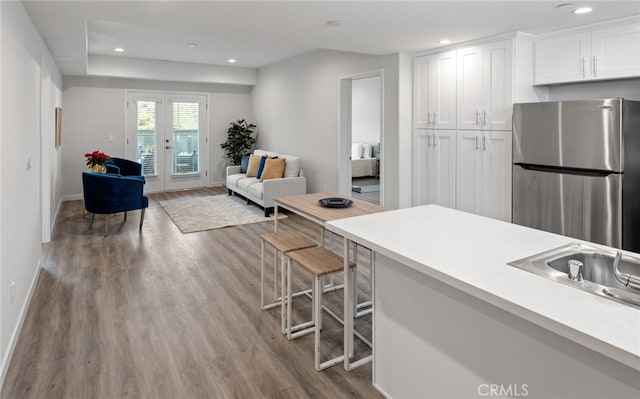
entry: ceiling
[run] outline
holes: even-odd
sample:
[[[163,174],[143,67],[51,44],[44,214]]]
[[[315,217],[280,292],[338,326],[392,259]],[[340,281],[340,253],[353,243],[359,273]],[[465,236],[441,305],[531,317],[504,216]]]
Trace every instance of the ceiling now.
[[[257,68],[316,49],[329,49],[379,55],[400,52],[413,52],[438,47],[438,41],[444,38],[451,40],[453,44],[508,32],[521,31],[536,34],[628,16],[640,14],[640,1],[574,1],[572,5],[555,8],[566,1],[386,1],[176,1],[159,0],[118,2],[100,1],[22,1],[26,9],[64,75],[87,75],[88,54],[228,66],[228,58],[236,59],[234,66]],[[576,16],[570,11],[584,5],[592,7],[594,12]],[[341,20],[341,26],[329,26],[327,21]],[[114,47],[122,47],[125,51],[121,53],[114,52]]]

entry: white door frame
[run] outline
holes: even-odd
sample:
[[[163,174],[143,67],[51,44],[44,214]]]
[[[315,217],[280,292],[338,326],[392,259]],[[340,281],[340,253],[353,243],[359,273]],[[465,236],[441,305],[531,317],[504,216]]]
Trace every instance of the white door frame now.
[[[54,110],[52,99],[51,78],[51,74],[43,56],[40,65],[40,172],[40,188],[42,243],[51,242],[51,177],[53,173],[51,169],[52,149],[54,145],[53,136],[53,128],[54,124],[53,120]]]
[[[156,175],[146,177],[145,192],[152,192],[183,189],[207,186],[208,181],[209,157],[209,121],[208,114],[209,94],[199,92],[179,92],[156,90],[126,90],[125,94],[127,110],[125,121],[125,132],[126,138],[123,143],[125,156],[131,159],[137,159],[135,144],[136,137],[132,136],[136,121],[136,115],[134,115],[135,105],[128,102],[136,96],[163,104],[157,110],[157,122],[156,130],[159,137],[156,146],[156,158],[161,152],[166,159],[164,139],[171,135],[171,126],[167,126],[167,121],[171,120],[170,109],[171,100],[196,101],[204,100],[200,114],[200,125],[202,129],[200,133],[200,142],[198,148],[199,173],[194,174],[178,175],[170,174],[170,165],[157,163],[158,170]]]
[[[338,134],[338,150],[337,169],[338,193],[345,196],[351,196],[352,176],[351,162],[352,124],[352,80],[380,76],[380,188],[380,205],[384,207],[384,168],[383,168],[385,153],[384,136],[385,138],[384,121],[384,68],[380,68],[347,75],[340,76],[339,81]]]

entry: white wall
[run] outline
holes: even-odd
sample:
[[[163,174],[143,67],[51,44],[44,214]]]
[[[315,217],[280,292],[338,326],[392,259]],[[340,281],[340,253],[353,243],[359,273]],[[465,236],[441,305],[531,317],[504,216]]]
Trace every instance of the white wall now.
[[[352,142],[369,143],[379,143],[380,139],[381,115],[380,107],[381,103],[381,79],[379,75],[371,77],[354,79],[352,83]]]
[[[600,99],[618,97],[622,97],[629,100],[640,100],[640,79],[629,79],[625,80],[618,80],[568,84],[562,85],[550,86],[549,91],[549,101],[575,100]]]
[[[258,69],[258,82],[253,91],[252,102],[255,119],[259,132],[259,147],[280,152],[295,154],[302,157],[302,165],[307,181],[307,192],[338,191],[338,157],[339,81],[342,77],[372,70],[383,70],[383,107],[382,174],[385,206],[395,208],[402,205],[404,200],[399,189],[401,179],[410,186],[411,176],[399,176],[399,163],[411,163],[411,153],[399,154],[400,148],[399,143],[403,137],[411,137],[410,129],[400,130],[399,96],[411,94],[399,92],[400,68],[400,55],[376,56],[325,50],[317,50]]]
[[[61,80],[60,73],[39,35],[20,2],[0,2],[1,23],[0,70],[2,86],[1,94],[0,167],[0,248],[0,284],[2,291],[0,298],[0,362],[1,368],[0,383],[3,381],[39,269],[41,254],[43,202],[58,208],[55,193],[49,198],[41,198],[41,180],[50,180],[52,187],[57,187],[58,153],[52,146],[41,146],[41,90],[49,94],[43,101],[42,107],[54,112],[55,103],[60,94]],[[9,284],[15,282],[13,304],[10,300]],[[43,67],[49,71],[49,80],[42,80],[41,71]],[[49,169],[40,167],[43,154],[47,157]],[[27,158],[31,155],[31,167],[27,169]],[[42,169],[48,174],[41,174]]]
[[[113,156],[124,156],[126,89],[189,92],[200,92],[209,94],[209,146],[210,160],[207,184],[211,186],[224,184],[226,163],[223,150],[218,146],[226,140],[226,132],[231,121],[250,117],[251,111],[250,90],[249,86],[181,83],[111,78],[64,77],[62,98],[64,111],[64,149],[62,175],[62,191],[65,199],[81,198],[82,191],[81,172],[85,170],[84,153],[97,149]],[[109,135],[113,136],[113,142],[108,139]]]

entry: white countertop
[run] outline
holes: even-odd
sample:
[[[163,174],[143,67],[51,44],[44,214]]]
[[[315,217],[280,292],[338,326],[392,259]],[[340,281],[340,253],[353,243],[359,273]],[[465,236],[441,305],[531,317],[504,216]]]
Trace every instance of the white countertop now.
[[[578,240],[446,208],[434,205],[429,205],[331,221],[326,224],[327,229],[492,304],[636,369],[640,371],[640,310],[548,279],[508,265],[512,261],[555,248]]]

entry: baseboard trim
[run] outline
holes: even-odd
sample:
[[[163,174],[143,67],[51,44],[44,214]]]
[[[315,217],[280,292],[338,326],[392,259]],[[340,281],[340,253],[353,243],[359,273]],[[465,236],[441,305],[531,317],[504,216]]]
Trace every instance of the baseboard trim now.
[[[84,198],[83,195],[84,194],[69,194],[71,195],[66,195],[62,197],[61,202],[78,200],[82,200]]]
[[[18,338],[23,326],[24,321],[32,299],[33,294],[35,290],[41,269],[41,262],[39,260],[36,271],[32,279],[26,299],[21,310],[18,322],[9,341],[8,349],[5,356],[2,360],[2,365],[0,379],[0,393],[2,389],[5,379],[17,342]]]

